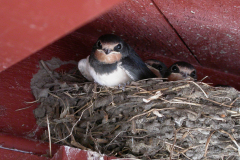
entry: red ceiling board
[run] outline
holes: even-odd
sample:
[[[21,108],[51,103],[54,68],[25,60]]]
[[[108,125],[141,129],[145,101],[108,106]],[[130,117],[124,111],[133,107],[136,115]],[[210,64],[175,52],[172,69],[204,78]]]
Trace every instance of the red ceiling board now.
[[[21,0],[23,1],[15,0],[0,0],[1,5],[0,6],[0,22],[1,20],[0,28],[1,32],[0,37],[0,48],[1,52],[0,67],[0,71],[5,69],[17,62],[27,57],[33,53],[66,34],[89,21],[101,13],[107,10],[122,0],[110,0],[112,1],[104,0],[97,1],[85,0],[70,0],[66,1],[50,0]]]
[[[25,153],[14,151],[4,149],[0,149],[0,160],[50,160],[49,158],[43,157],[38,156],[27,153]]]
[[[43,155],[49,156],[49,143],[41,141],[33,140],[28,139],[16,136],[13,136],[5,134],[0,133],[0,144],[1,144],[0,148],[10,149],[15,150],[13,149],[18,149],[14,151],[24,151],[27,153],[29,153],[40,156]],[[59,148],[60,146],[53,144],[51,146],[52,150],[52,154],[55,154]],[[0,158],[1,160],[1,155]]]
[[[223,72],[235,74],[240,76],[240,21],[239,17],[240,13],[240,1],[238,0],[221,1],[217,0],[188,1],[180,0],[171,0],[167,1],[159,0],[154,1],[183,39],[200,62],[204,67],[215,69]],[[180,58],[184,59],[185,57]]]

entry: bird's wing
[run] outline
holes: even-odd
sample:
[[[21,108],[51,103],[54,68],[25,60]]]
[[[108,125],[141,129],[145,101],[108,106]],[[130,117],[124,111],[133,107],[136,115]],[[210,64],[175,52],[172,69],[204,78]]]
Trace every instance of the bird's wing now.
[[[149,69],[157,76],[155,77],[162,78],[162,76],[159,70],[154,67],[153,67],[150,65],[146,64]]]
[[[141,59],[135,52],[133,49],[132,49],[130,54],[126,57],[125,57],[121,60],[120,64],[119,64],[121,68],[125,70],[125,71],[132,80],[136,81],[142,79],[152,78],[157,77],[152,72]]]

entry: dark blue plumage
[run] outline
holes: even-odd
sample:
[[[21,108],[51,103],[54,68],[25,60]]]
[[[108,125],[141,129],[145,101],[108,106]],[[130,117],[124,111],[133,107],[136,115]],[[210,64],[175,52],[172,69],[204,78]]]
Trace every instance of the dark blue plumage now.
[[[165,73],[167,69],[167,66],[162,62],[158,60],[152,59],[148,59],[150,60],[146,60],[145,63],[149,66],[153,67],[153,68],[157,69],[157,71],[161,74],[159,75],[158,73],[158,77],[164,77]]]

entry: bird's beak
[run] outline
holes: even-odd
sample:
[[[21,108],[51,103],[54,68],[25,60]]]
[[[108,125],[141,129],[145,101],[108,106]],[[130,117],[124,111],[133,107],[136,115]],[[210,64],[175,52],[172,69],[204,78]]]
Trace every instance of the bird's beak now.
[[[103,52],[104,51],[106,55],[112,52],[112,50],[111,49],[103,48]]]
[[[186,78],[190,76],[186,73],[182,73],[182,75],[185,79]]]
[[[190,76],[190,75],[186,73],[182,73],[182,77],[186,80],[193,81],[195,79]]]

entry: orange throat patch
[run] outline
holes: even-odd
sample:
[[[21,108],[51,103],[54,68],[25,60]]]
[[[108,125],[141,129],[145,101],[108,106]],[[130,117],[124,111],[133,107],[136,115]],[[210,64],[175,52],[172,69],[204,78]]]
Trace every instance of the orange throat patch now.
[[[188,76],[185,78],[179,73],[171,73],[171,74],[168,78],[167,76],[168,80],[168,81],[172,81],[185,80],[194,80],[192,77]]]
[[[169,75],[168,80],[169,81],[174,81],[183,80],[184,79],[180,73],[171,73],[171,75]]]
[[[96,59],[101,62],[108,64],[112,64],[116,62],[121,60],[122,56],[120,52],[114,52],[107,55],[102,51],[96,50],[94,54]]]

